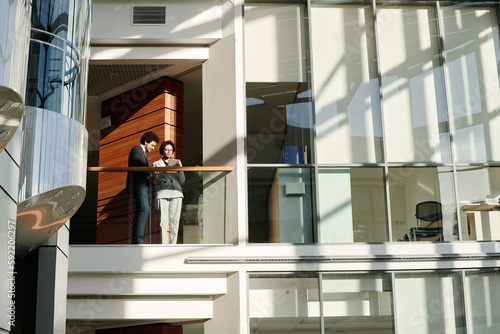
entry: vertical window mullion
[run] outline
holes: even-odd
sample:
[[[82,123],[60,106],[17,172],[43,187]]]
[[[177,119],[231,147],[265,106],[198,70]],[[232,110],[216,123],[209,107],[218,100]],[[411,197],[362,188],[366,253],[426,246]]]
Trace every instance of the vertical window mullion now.
[[[450,137],[450,150],[452,165],[452,169],[454,192],[456,207],[456,217],[458,226],[462,226],[460,211],[460,204],[458,192],[458,182],[456,166],[456,158],[454,140],[455,127],[452,121],[452,115],[449,107],[450,99],[450,95],[448,91],[448,87],[447,78],[445,74],[446,69],[445,66],[446,60],[444,52],[444,41],[443,18],[442,20],[440,1],[435,1],[435,8],[436,22],[439,41],[438,47],[439,47],[441,74],[443,78],[443,94],[445,95],[443,101],[445,105],[446,112]],[[462,241],[461,228],[458,228],[458,239]]]
[[[311,1],[307,0],[306,7],[307,23],[305,27],[306,45],[306,65],[308,69],[308,79],[310,83],[312,114],[311,112],[312,122],[312,138],[311,142],[312,146],[310,149],[311,159],[308,163],[313,164],[313,172],[311,176],[313,188],[312,195],[313,217],[313,243],[320,243],[321,238],[319,224],[320,211],[319,196],[318,171],[318,165],[316,157],[317,156],[316,141],[317,137],[316,122],[315,92],[313,67],[312,51],[311,24],[312,17],[311,10]],[[324,330],[322,326],[322,331]]]
[[[318,276],[318,281],[319,279],[318,286],[319,295],[320,311],[320,324],[321,334],[325,334],[324,313],[323,294],[323,273],[320,272]]]
[[[470,286],[468,281],[466,277],[465,270],[461,270],[460,273],[462,277],[462,291],[464,298],[465,318],[465,322],[466,332],[468,333],[472,333],[474,332],[472,327],[472,323],[473,324],[471,311],[473,306],[472,305],[471,301],[467,292],[470,291]]]
[[[391,281],[392,297],[392,302],[393,322],[393,327],[396,332],[396,328],[398,328],[397,323],[397,318],[398,320],[397,313],[397,305],[395,304],[397,299],[397,292],[395,286],[396,286],[395,281],[395,274],[394,272],[390,272]]]
[[[388,234],[388,240],[393,242],[392,223],[391,225],[392,217],[391,219],[390,200],[390,195],[388,171],[388,165],[386,153],[386,138],[383,123],[384,125],[384,117],[382,99],[383,99],[382,92],[382,76],[379,61],[380,57],[379,42],[377,24],[377,13],[376,0],[372,0],[372,19],[374,35],[374,40],[373,38],[376,59],[375,60],[379,93],[379,109],[378,111],[380,115],[381,125],[382,147],[382,160],[384,171],[384,184],[386,199],[386,210]]]

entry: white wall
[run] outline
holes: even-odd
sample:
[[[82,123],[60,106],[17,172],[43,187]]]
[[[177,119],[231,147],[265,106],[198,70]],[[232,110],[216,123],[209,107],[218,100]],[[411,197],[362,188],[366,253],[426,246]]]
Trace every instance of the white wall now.
[[[220,40],[210,48],[210,59],[203,64],[203,157],[204,166],[232,166],[236,168],[238,134],[236,125],[235,56],[235,43],[234,34]],[[226,205],[226,243],[235,243],[237,206],[236,171],[227,175],[226,194],[227,198]],[[205,221],[222,221],[225,213],[218,210],[204,211]],[[211,228],[211,232],[214,236],[223,235],[222,226],[218,224],[218,232]],[[223,193],[211,195],[213,200],[223,197]],[[204,195],[204,202],[209,198]],[[210,208],[215,209],[215,205]]]
[[[187,42],[197,40],[204,43],[220,38],[222,29],[220,20],[222,15],[220,1],[213,0],[199,1],[192,0],[172,1],[160,1],[156,0],[142,1],[124,0],[126,1],[98,0],[93,2],[92,38],[104,43],[119,40],[129,40],[139,43],[143,42],[147,39],[159,39],[174,42]],[[132,5],[149,6],[166,6],[166,25],[131,25]]]
[[[246,294],[247,289],[246,282],[246,276],[244,272],[236,272],[238,273],[229,274],[227,279],[228,293],[215,299],[213,304],[214,314],[213,318],[206,322],[204,334],[248,334],[246,324],[247,320],[246,305],[247,304],[246,300],[242,300]]]

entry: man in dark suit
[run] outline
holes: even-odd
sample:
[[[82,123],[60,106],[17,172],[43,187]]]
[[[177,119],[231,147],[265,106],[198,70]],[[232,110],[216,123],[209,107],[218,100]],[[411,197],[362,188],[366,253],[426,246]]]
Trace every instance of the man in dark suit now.
[[[151,172],[128,172],[127,176],[126,187],[128,193],[133,195],[135,200],[135,214],[132,229],[132,244],[143,244],[144,231],[150,210],[149,199],[151,187]],[[149,167],[149,164],[147,154],[153,151],[157,143],[160,141],[158,135],[152,131],[147,131],[141,138],[141,145],[134,146],[131,150],[129,155],[128,164],[129,167]]]

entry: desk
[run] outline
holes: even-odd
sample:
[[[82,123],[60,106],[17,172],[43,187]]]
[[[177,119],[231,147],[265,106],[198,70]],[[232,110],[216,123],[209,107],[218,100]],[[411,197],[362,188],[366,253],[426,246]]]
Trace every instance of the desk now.
[[[461,206],[462,211],[500,211],[500,204],[469,204]]]
[[[461,210],[465,212],[469,231],[469,240],[500,240],[500,204],[467,204],[462,206]]]

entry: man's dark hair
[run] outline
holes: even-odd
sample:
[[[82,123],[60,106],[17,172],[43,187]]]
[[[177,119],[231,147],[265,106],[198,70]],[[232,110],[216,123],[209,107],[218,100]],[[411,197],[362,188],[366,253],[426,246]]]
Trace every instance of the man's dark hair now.
[[[141,144],[145,144],[154,141],[155,141],[157,144],[160,140],[158,136],[155,132],[151,131],[147,131],[149,132],[144,133],[141,138]]]
[[[175,144],[170,140],[166,141],[164,141],[161,145],[159,150],[159,154],[162,155],[163,155],[165,148],[167,145],[171,145],[172,147],[172,151],[175,152]]]

